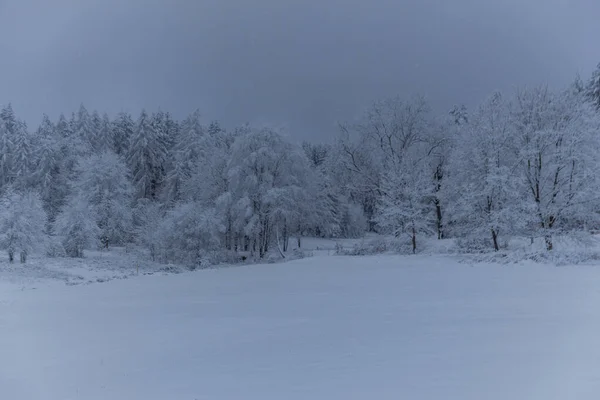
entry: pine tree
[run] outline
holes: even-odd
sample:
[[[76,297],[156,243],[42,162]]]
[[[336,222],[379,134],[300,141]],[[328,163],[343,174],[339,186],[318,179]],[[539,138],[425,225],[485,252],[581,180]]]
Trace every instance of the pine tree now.
[[[170,153],[169,162],[167,166],[166,181],[163,198],[167,202],[174,202],[180,200],[182,197],[183,184],[191,178],[196,168],[200,154],[200,141],[204,133],[204,128],[200,123],[200,115],[198,110],[191,114],[181,125],[176,136],[176,140]],[[219,135],[216,131],[214,134]]]
[[[159,192],[162,179],[163,165],[165,161],[167,153],[165,145],[160,133],[155,130],[155,126],[146,112],[142,111],[133,136],[131,141],[127,159],[128,164],[132,173],[133,182],[136,192],[136,199],[144,198],[156,200]]]
[[[32,183],[33,151],[31,144],[31,137],[24,127],[19,127],[14,135],[14,140],[12,152],[12,169],[11,174],[12,178],[12,182],[15,188],[20,190],[24,190],[30,187]]]
[[[19,123],[16,117],[10,102],[8,105],[3,108],[0,112],[0,118],[3,122],[9,135],[14,135],[19,127]]]
[[[4,188],[12,182],[13,162],[13,157],[14,137],[9,132],[4,121],[0,121],[0,189]]]
[[[591,76],[585,89],[585,94],[588,99],[594,106],[598,110],[600,110],[600,62],[596,68],[593,72]]]
[[[104,150],[105,140],[106,139],[102,138],[103,121],[98,111],[94,110],[90,118],[91,131],[89,132],[89,136],[87,140],[90,147],[93,153],[98,153]]]
[[[65,163],[66,159],[62,156],[61,141],[60,137],[47,136],[45,135],[40,138],[36,150],[36,162],[33,175],[33,185],[40,193],[41,199],[48,217],[48,221],[51,225],[60,211],[69,192],[68,172]]]
[[[135,123],[129,114],[124,112],[120,112],[112,124],[112,147],[116,154],[122,157],[126,157],[128,150],[130,147],[130,140],[131,140],[135,130]]]
[[[92,118],[83,104],[82,104],[77,114],[73,116],[71,123],[74,134],[78,140],[79,154],[88,154],[92,151],[95,140],[96,132],[96,128],[93,123]]]
[[[65,114],[60,114],[59,118],[56,124],[56,128],[55,130],[57,135],[62,138],[70,138],[73,134],[72,126],[71,125],[64,115]]]
[[[114,135],[112,131],[113,125],[107,113],[103,114],[98,133],[94,151],[96,154],[104,152],[109,151],[115,152],[113,140]]]

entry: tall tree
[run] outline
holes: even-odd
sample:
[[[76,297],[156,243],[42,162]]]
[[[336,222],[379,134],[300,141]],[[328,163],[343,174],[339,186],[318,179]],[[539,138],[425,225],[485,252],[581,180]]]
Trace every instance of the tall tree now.
[[[167,151],[164,140],[160,133],[155,130],[155,126],[146,112],[142,111],[137,123],[136,129],[131,140],[127,158],[127,162],[130,168],[136,193],[136,199],[144,198],[156,200],[159,192],[163,176],[163,165],[167,155]]]
[[[600,138],[597,134],[599,125],[598,115],[580,95],[571,90],[553,94],[546,86],[525,90],[518,93],[512,115],[515,125],[516,134],[512,142],[527,188],[527,194],[534,204],[540,232],[545,239],[547,250],[553,250],[552,236],[577,221],[592,221],[598,218],[594,208],[600,188],[596,171],[600,168],[600,155],[597,150],[600,146]]]
[[[417,253],[418,243],[418,235],[433,233],[433,214],[429,211],[428,200],[433,190],[430,179],[426,174],[426,169],[423,161],[415,157],[405,157],[400,164],[394,164],[388,168],[382,180],[382,195],[380,199],[376,220],[382,231],[393,234],[397,237],[406,237],[410,239],[410,245],[413,253]]]
[[[79,148],[78,153],[83,153],[88,154],[92,151],[95,140],[97,126],[93,120],[88,111],[82,103],[76,115],[74,115],[71,123],[73,131],[78,141],[78,146]]]
[[[120,112],[112,124],[112,147],[116,154],[122,157],[126,157],[130,146],[130,142],[135,130],[135,123],[130,114],[124,112]]]
[[[516,168],[518,161],[511,149],[511,142],[513,135],[509,105],[498,92],[484,102],[468,124],[461,127],[461,134],[459,138],[461,145],[456,148],[451,167],[454,172],[451,182],[459,196],[455,204],[455,217],[462,237],[490,243],[497,252],[500,248],[500,235],[510,236],[522,234],[531,211],[526,208],[527,199],[523,196],[524,186]]]
[[[22,190],[29,189],[32,185],[33,161],[34,161],[31,135],[26,131],[24,126],[18,127],[14,135],[12,153],[12,163],[11,180],[15,188]]]
[[[101,232],[96,222],[96,216],[93,209],[86,199],[77,195],[73,195],[56,219],[54,231],[63,238],[63,245],[66,253],[69,257],[80,258],[84,258],[84,250],[89,249],[97,245]]]
[[[25,263],[30,252],[45,242],[46,235],[44,229],[46,218],[39,196],[33,192],[26,192],[20,193],[10,190],[1,198],[0,213],[0,245],[8,254],[11,264],[14,260],[15,254],[19,254],[21,263]]]
[[[96,217],[96,222],[101,231],[101,241],[106,248],[111,244],[122,244],[130,240],[133,232],[133,218],[132,201],[133,189],[128,176],[127,166],[116,154],[110,151],[102,153],[80,160],[78,178],[74,185],[74,189],[92,208]]]
[[[593,72],[585,88],[585,94],[588,99],[593,105],[597,110],[600,110],[600,62],[596,68]]]
[[[238,137],[233,145],[230,168],[231,184],[239,207],[244,210],[244,234],[252,241],[252,249],[257,251],[261,259],[268,251],[274,238],[282,229],[291,229],[290,222],[298,217],[295,201],[302,198],[303,192],[307,190],[306,181],[308,174],[308,164],[301,150],[284,140],[282,136],[270,129],[262,129]]]

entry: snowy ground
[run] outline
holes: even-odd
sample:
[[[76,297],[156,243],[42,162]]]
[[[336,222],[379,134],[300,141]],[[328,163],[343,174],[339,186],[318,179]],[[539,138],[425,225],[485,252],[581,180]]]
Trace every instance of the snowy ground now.
[[[25,265],[18,263],[10,264],[4,252],[0,253],[0,285],[7,284],[18,286],[22,289],[27,289],[50,285],[75,285],[100,283],[116,279],[126,279],[134,276],[172,272],[172,270],[181,271],[186,270],[181,267],[163,265],[149,261],[147,257],[138,250],[127,251],[123,248],[112,248],[108,251],[86,251],[86,257],[82,259],[66,258],[49,258],[38,255],[32,255]]]
[[[39,279],[33,291],[6,281],[0,285],[0,399],[128,399],[391,399],[530,400],[597,399],[600,395],[600,269],[589,266],[569,267],[468,265],[449,258],[426,256],[329,257],[320,256],[286,263],[200,271],[174,275],[148,275],[90,285],[54,285]]]

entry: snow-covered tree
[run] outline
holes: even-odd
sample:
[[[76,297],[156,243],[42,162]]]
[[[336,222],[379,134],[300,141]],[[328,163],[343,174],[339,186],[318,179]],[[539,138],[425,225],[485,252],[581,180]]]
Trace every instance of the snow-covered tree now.
[[[587,85],[584,90],[585,94],[589,100],[597,110],[600,110],[600,63],[599,63],[589,79]]]
[[[138,244],[148,249],[151,257],[153,261],[157,261],[164,243],[163,232],[159,231],[164,219],[164,208],[160,203],[151,201],[148,199],[139,199],[135,207],[133,215],[134,219],[134,227],[135,237]]]
[[[97,130],[99,127],[99,117],[95,112],[96,118],[95,122],[83,104],[81,104],[77,114],[73,115],[71,123],[71,128],[75,136],[78,140],[78,153],[87,155],[92,151],[96,138]]]
[[[257,251],[261,258],[266,254],[279,229],[293,229],[292,221],[297,218],[294,195],[301,196],[307,189],[308,164],[302,150],[285,141],[282,136],[270,129],[263,129],[238,136],[232,148],[231,163],[229,167],[230,186],[237,201],[238,215],[244,215],[244,235],[252,241],[252,249]]]
[[[431,234],[434,220],[428,204],[433,189],[430,178],[426,173],[425,165],[421,160],[410,157],[405,157],[401,164],[397,164],[388,168],[382,179],[382,194],[376,216],[376,220],[381,231],[393,234],[397,237],[405,236],[410,239],[412,252],[416,253],[418,246],[417,236],[423,234]]]
[[[363,208],[367,216],[372,223],[377,207],[378,200],[382,194],[382,178],[387,168],[393,168],[402,163],[405,156],[420,150],[431,128],[430,108],[423,97],[415,97],[405,101],[398,97],[394,97],[376,102],[367,111],[358,123],[341,126],[342,132],[336,147],[339,154],[340,169],[346,172],[344,185],[347,189],[352,200],[363,204]],[[370,228],[375,228],[373,223]]]
[[[32,179],[34,156],[34,149],[32,149],[32,140],[31,136],[23,126],[17,128],[13,136],[12,157],[12,161],[11,182],[16,189],[23,190],[29,189],[32,185]]]
[[[230,134],[221,129],[214,129],[209,133],[200,135],[196,140],[194,160],[189,165],[191,175],[180,183],[180,198],[190,201],[197,201],[206,208],[216,207],[223,219],[226,227],[223,240],[225,247],[230,250],[234,250],[238,246],[241,234],[240,219],[236,222],[237,214],[235,202],[239,199],[240,194],[236,192],[231,182],[230,171],[232,159],[232,146],[237,136],[234,134]]]
[[[63,143],[66,139],[60,134],[52,123],[49,118],[45,117],[35,138],[34,157],[33,171],[31,177],[32,185],[39,193],[49,220],[49,230],[56,216],[64,204],[65,199],[69,193],[69,171],[67,167],[72,156],[67,143]]]
[[[162,256],[168,261],[182,262],[197,265],[212,251],[220,250],[220,236],[224,228],[220,219],[213,209],[205,209],[199,203],[192,202],[181,204],[169,211],[159,227],[162,247]]]
[[[20,124],[15,114],[11,102],[0,110],[0,119],[3,123],[9,135],[14,135],[19,128]]]
[[[98,245],[101,231],[96,222],[97,218],[94,209],[83,196],[73,196],[67,203],[56,219],[54,229],[55,233],[63,238],[63,246],[67,255],[71,257],[80,258],[84,258],[84,249],[89,249]]]
[[[93,144],[93,149],[94,153],[101,153],[107,151],[115,151],[114,147],[113,138],[114,138],[112,130],[113,126],[108,115],[105,112],[99,122],[96,122],[98,125],[95,141]],[[96,118],[96,114],[94,114],[94,118]]]
[[[0,247],[7,251],[11,264],[14,260],[15,254],[19,254],[21,263],[25,263],[29,254],[45,242],[46,235],[44,231],[46,216],[40,199],[37,193],[31,192],[18,193],[10,189],[1,199],[0,214]]]
[[[72,136],[73,134],[73,130],[72,132],[71,126],[64,114],[60,114],[59,118],[56,124],[55,129],[57,135],[62,138],[67,138]]]
[[[511,142],[519,161],[520,170],[526,183],[529,200],[535,204],[535,213],[540,233],[545,239],[547,249],[552,250],[553,246],[552,237],[554,233],[567,230],[574,225],[581,227],[584,221],[591,222],[596,220],[598,216],[594,209],[600,189],[597,171],[600,167],[600,137],[597,133],[600,125],[597,114],[581,95],[572,90],[554,93],[544,86],[519,92],[516,97],[512,117],[514,121],[515,137]]]
[[[454,172],[451,183],[459,196],[454,206],[454,216],[462,237],[490,243],[497,252],[500,248],[500,235],[509,237],[523,232],[531,210],[527,210],[523,182],[517,171],[518,160],[512,152],[511,145],[512,133],[509,104],[504,100],[500,93],[496,93],[483,103],[476,114],[472,116],[469,124],[463,125],[459,139],[461,145],[456,148],[452,160],[451,168]]]
[[[157,132],[153,124],[151,119],[145,111],[142,111],[134,133],[131,139],[128,153],[127,162],[132,173],[133,181],[136,193],[136,198],[146,198],[156,200],[159,192],[163,176],[163,167],[167,154],[167,149],[161,132]]]
[[[96,218],[96,222],[101,231],[101,241],[106,248],[111,244],[121,244],[130,240],[133,232],[133,219],[132,210],[133,190],[125,163],[112,151],[107,151],[81,160],[78,167],[79,171],[78,178],[74,185],[74,191],[87,202],[93,210]]]
[[[185,182],[191,178],[197,167],[199,161],[201,142],[205,133],[205,129],[201,124],[199,111],[196,111],[184,120],[174,140],[173,146],[171,150],[167,170],[166,182],[163,197],[165,201],[170,202],[178,201],[182,199]],[[209,146],[214,146],[214,142],[210,140],[204,143],[204,147]]]
[[[13,158],[14,138],[12,134],[10,134],[4,122],[0,120],[0,189],[4,188],[12,182],[13,162]]]
[[[130,114],[124,112],[120,112],[112,123],[112,145],[111,147],[116,154],[122,157],[126,157],[130,146],[130,142],[135,130],[135,123]]]

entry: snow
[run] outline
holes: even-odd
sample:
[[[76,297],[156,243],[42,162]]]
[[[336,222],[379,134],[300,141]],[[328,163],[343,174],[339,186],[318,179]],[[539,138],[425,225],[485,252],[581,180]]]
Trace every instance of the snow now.
[[[0,399],[261,399],[455,399],[465,400],[546,399],[596,399],[600,391],[600,311],[600,270],[591,266],[564,267],[479,264],[468,265],[450,257],[418,256],[335,257],[319,256],[285,263],[199,271],[174,275],[144,275],[98,284],[68,286],[40,280],[33,286],[0,281]]]

